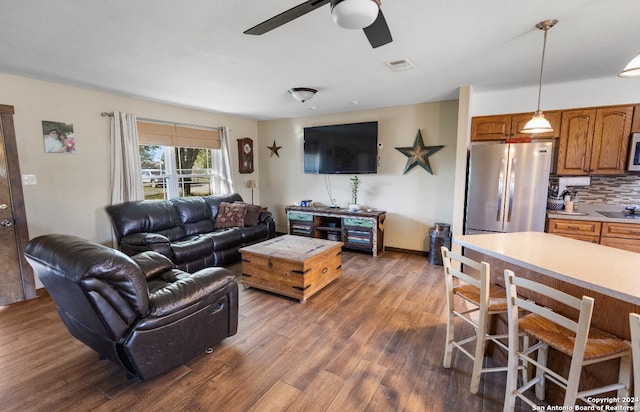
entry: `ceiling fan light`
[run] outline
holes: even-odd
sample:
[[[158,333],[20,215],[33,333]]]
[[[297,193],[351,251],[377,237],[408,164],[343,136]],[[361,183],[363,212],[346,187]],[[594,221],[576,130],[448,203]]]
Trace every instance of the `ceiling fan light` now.
[[[298,87],[297,88],[293,88],[288,90],[292,97],[297,100],[303,103],[308,100],[309,100],[317,93],[317,89]]]
[[[526,123],[524,127],[520,132],[523,133],[528,133],[535,134],[552,132],[554,131],[549,122],[544,116],[543,112],[541,110],[537,110],[534,114],[533,118]]]
[[[339,26],[346,29],[362,29],[371,25],[377,18],[379,11],[379,4],[374,0],[344,0],[332,6],[331,12],[334,22]]]
[[[639,77],[640,75],[640,54],[637,55],[637,56],[630,61],[624,69],[619,75],[619,77],[627,78],[630,77]]]

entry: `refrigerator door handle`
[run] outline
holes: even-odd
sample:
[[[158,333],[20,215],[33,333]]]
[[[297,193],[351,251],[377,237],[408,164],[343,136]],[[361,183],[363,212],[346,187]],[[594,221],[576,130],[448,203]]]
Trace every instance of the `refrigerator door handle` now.
[[[502,221],[502,201],[504,190],[504,185],[505,159],[501,159],[498,179],[497,202],[497,206],[496,221]]]
[[[516,167],[516,160],[517,159],[513,158],[511,164],[509,182],[508,210],[507,217],[507,222],[511,221],[512,212],[513,208],[514,192],[515,187]]]

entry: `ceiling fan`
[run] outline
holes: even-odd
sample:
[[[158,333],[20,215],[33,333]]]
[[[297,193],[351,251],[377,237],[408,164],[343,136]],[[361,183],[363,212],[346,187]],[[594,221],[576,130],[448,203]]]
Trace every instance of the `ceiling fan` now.
[[[340,27],[351,29],[361,29],[362,28],[373,49],[392,42],[392,37],[388,26],[380,7],[380,0],[310,0],[298,5],[275,16],[245,31],[244,34],[261,35],[270,31],[329,3],[331,4],[331,13],[334,20]]]

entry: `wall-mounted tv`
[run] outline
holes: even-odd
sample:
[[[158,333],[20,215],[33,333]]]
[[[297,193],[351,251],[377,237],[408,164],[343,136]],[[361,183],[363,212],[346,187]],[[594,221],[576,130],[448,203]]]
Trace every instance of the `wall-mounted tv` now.
[[[378,122],[370,122],[312,127],[304,128],[304,173],[311,174],[364,174],[377,173],[378,145],[377,139],[378,131]]]

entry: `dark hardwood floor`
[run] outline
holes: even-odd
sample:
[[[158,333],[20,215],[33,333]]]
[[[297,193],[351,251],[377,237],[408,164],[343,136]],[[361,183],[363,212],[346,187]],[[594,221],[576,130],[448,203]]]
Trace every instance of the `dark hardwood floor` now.
[[[469,394],[471,361],[455,351],[452,369],[443,369],[442,362],[445,334],[445,300],[442,267],[430,265],[425,257],[387,251],[377,258],[364,254],[345,252],[343,256],[344,275],[304,303],[251,288],[240,288],[240,316],[238,333],[217,346],[212,354],[203,354],[182,367],[149,382],[128,381],[124,371],[107,361],[98,360],[97,354],[71,337],[60,321],[51,298],[46,296],[0,308],[0,411],[135,410],[306,411],[502,411],[505,373],[493,373],[483,377],[479,394]],[[232,268],[239,272],[239,264]]]

